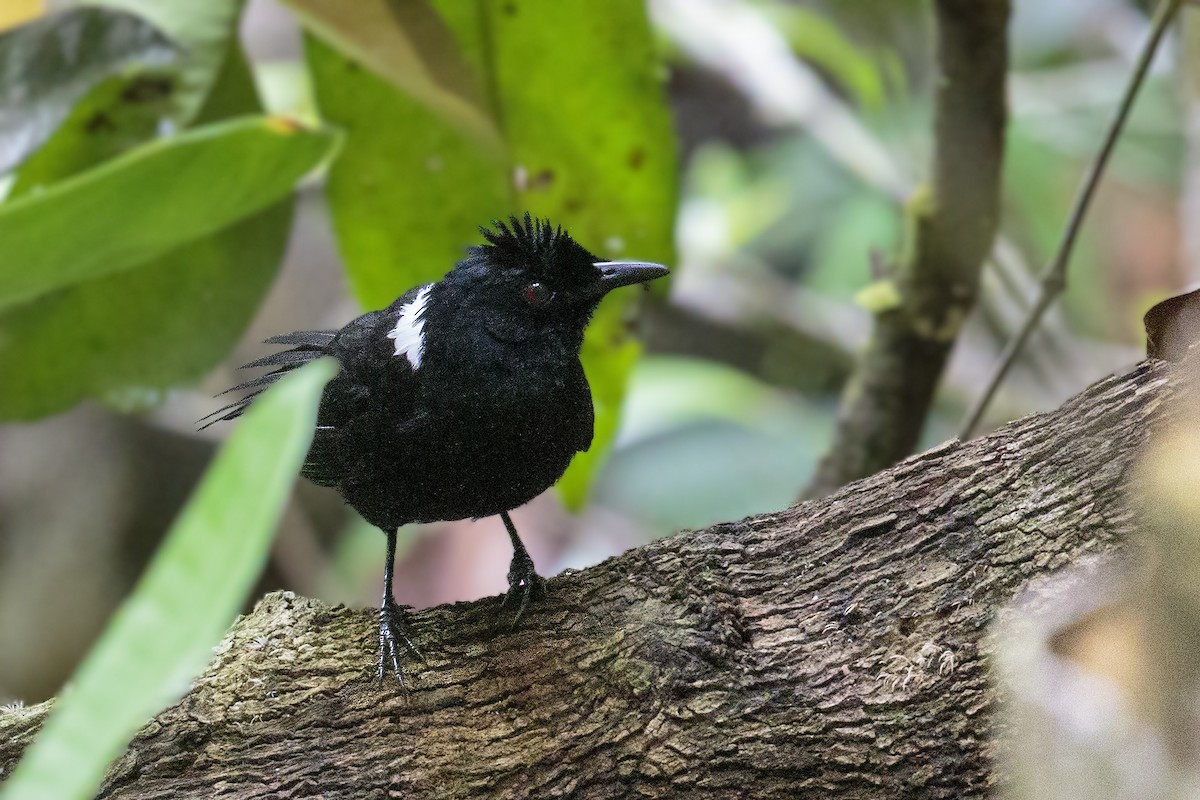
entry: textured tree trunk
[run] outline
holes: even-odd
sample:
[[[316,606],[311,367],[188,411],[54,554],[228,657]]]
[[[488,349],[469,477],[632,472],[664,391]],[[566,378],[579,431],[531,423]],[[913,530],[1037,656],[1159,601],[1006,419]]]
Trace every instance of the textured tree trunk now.
[[[234,627],[191,693],[144,728],[108,775],[103,798],[390,797],[609,797],[868,798],[985,796],[994,785],[993,699],[986,667],[988,624],[1023,585],[1088,553],[1113,553],[1131,529],[1123,485],[1157,409],[1172,392],[1169,366],[1154,361],[1094,386],[1055,412],[1023,419],[984,439],[942,445],[819,501],[650,543],[588,570],[558,577],[515,632],[497,626],[498,598],[431,609],[415,614],[412,627],[429,663],[410,666],[412,693],[374,682],[375,615],[287,595],[270,595]],[[45,716],[42,707],[0,713],[0,774],[6,774]]]

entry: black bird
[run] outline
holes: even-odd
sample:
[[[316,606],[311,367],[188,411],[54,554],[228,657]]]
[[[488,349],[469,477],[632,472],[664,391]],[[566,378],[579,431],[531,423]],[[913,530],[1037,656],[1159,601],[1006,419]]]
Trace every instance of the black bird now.
[[[248,396],[209,415],[206,425],[240,416],[254,397],[286,373],[324,355],[340,361],[340,372],[326,385],[319,407],[316,432],[301,474],[318,484],[336,488],[348,504],[387,535],[387,551],[379,627],[378,677],[382,679],[388,666],[403,684],[399,660],[401,644],[419,658],[420,653],[407,634],[405,614],[393,597],[392,579],[398,527],[405,524],[501,515],[514,549],[504,606],[515,605],[514,626],[545,586],[507,513],[549,488],[564,472],[575,453],[589,449],[593,434],[593,399],[579,357],[585,327],[602,297],[614,288],[653,280],[669,273],[665,267],[647,262],[603,262],[547,221],[532,221],[529,214],[481,231],[486,243],[468,249],[467,256],[439,281],[410,289],[385,309],[362,315],[338,331],[304,331],[273,337],[266,343],[292,346],[246,365],[275,369],[228,391],[247,391]]]

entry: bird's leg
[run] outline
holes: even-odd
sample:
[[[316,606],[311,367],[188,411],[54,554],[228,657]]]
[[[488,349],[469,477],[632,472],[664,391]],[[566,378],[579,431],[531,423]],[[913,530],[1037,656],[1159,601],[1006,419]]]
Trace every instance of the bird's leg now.
[[[545,581],[535,570],[534,564],[523,544],[507,512],[501,512],[501,516],[511,540],[514,553],[507,576],[509,584],[502,606],[516,605],[516,611],[512,624],[514,628],[527,609],[532,599],[545,596]]]
[[[381,606],[379,613],[379,643],[380,651],[376,677],[382,682],[388,665],[403,687],[405,683],[399,660],[401,645],[420,659],[425,660],[420,651],[408,637],[406,615],[403,608],[395,602],[393,590],[393,575],[397,536],[396,530],[385,531],[387,538],[387,549]]]

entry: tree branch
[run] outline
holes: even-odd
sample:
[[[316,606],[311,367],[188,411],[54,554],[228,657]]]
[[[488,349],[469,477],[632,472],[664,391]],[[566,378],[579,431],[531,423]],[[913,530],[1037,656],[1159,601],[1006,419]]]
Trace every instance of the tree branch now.
[[[967,412],[960,434],[963,439],[970,438],[999,387],[1045,313],[1066,287],[1070,259],[1090,204],[1156,53],[1158,46],[1184,0],[1160,0],[1147,42],[1143,46],[1114,118],[1108,127],[1100,149],[1084,177],[1082,185],[1076,197],[1054,256],[1041,277],[1041,286],[1035,301],[1022,323],[1001,354],[982,392]]]
[[[694,357],[725,364],[751,375],[767,384],[812,394],[829,394],[837,391],[848,378],[852,360],[848,353],[833,343],[770,319],[747,321],[743,324],[721,319],[694,308],[677,304],[651,300],[643,305],[638,322],[638,333],[649,353]]]
[[[962,445],[952,441],[819,501],[654,542],[589,569],[552,579],[548,594],[514,633],[497,627],[498,597],[415,613],[412,630],[430,662],[417,666],[412,694],[371,678],[376,615],[283,594],[270,595],[233,629],[189,694],[145,727],[110,771],[101,798],[258,797],[669,797],[980,797],[993,786],[992,692],[985,666],[989,646],[983,635],[998,610],[1029,581],[1089,554],[1114,552],[1131,526],[1122,486],[1159,406],[1172,394],[1170,366],[1148,361],[1126,376],[1103,380],[1057,411],[1019,421],[992,435]],[[0,712],[0,775],[7,774],[46,714],[47,706]]]
[[[882,470],[913,451],[957,332],[974,304],[983,264],[992,246],[999,219],[1000,183],[1006,103],[1008,0],[936,0],[940,86],[936,97],[933,176],[931,187],[918,191],[909,204],[909,250],[888,280],[896,299],[877,310],[872,337],[844,393],[834,442],[821,463],[807,496],[817,498],[848,482]]]

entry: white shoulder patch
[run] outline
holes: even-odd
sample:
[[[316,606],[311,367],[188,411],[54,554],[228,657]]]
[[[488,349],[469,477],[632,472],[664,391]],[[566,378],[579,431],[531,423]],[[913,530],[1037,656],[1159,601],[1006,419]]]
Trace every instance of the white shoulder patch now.
[[[424,349],[423,329],[424,325],[424,314],[432,284],[421,288],[412,300],[400,308],[395,326],[386,336],[395,340],[395,356],[405,355],[415,371],[420,367]]]

